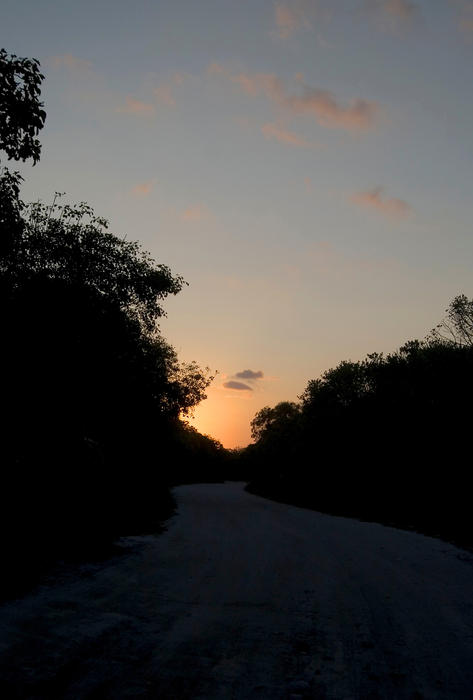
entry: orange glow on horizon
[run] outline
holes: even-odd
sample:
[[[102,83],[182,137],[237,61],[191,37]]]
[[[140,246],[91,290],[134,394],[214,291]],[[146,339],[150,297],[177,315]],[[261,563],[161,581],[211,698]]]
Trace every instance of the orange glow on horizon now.
[[[225,448],[245,447],[251,441],[250,428],[250,422],[256,412],[253,401],[244,399],[237,395],[233,396],[227,392],[223,392],[219,390],[210,390],[207,398],[196,408],[194,417],[189,419],[189,423],[195,427],[200,433],[206,434],[222,443]],[[242,401],[249,407],[242,414]]]

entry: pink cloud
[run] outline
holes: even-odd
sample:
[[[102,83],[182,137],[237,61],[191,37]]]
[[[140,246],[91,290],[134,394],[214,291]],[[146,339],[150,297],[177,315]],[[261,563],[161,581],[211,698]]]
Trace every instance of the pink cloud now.
[[[171,77],[169,81],[160,85],[152,90],[159,103],[172,107],[176,106],[175,92],[175,88],[183,84],[188,76],[180,72],[175,72]]]
[[[237,75],[230,75],[230,79],[241,87],[247,94],[254,95],[262,94],[275,101],[282,101],[284,98],[284,89],[282,81],[275,74],[266,74],[262,73],[250,74],[241,73]]]
[[[152,90],[154,93],[159,103],[169,106],[175,106],[176,103],[171,86],[166,84],[164,84]]]
[[[137,184],[133,187],[131,191],[133,195],[140,197],[149,195],[154,185],[155,181],[154,179],[149,181]]]
[[[263,95],[275,101],[284,99],[284,89],[282,81],[274,74],[260,73],[242,73],[234,74],[229,70],[220,64],[213,63],[208,66],[207,71],[209,75],[216,75],[223,76],[232,82],[237,84],[246,93],[253,96]]]
[[[288,6],[290,5],[278,3],[275,7],[275,21],[278,28],[278,36],[282,39],[287,39],[298,29],[304,24],[304,18],[300,9],[294,6],[292,7]]]
[[[394,30],[411,22],[415,17],[419,10],[418,5],[410,0],[365,0],[365,4],[367,12],[380,20],[382,27]]]
[[[226,70],[221,64],[217,63],[213,63],[208,66],[207,71],[208,75],[218,75],[225,74]]]
[[[202,204],[198,203],[189,207],[182,212],[180,217],[183,221],[188,222],[196,222],[200,221],[208,216],[209,212],[206,206]]]
[[[457,21],[457,25],[459,29],[466,37],[470,38],[473,34],[473,0],[450,0],[450,4],[457,8],[458,16]]]
[[[301,29],[310,29],[315,25],[314,18],[318,19],[316,25],[319,30],[322,23],[331,19],[334,5],[342,5],[339,9],[345,12],[347,8],[340,3],[330,2],[330,0],[283,0],[276,3],[274,7],[274,20],[277,28],[275,34],[279,39],[288,39]],[[394,29],[411,21],[419,11],[418,3],[413,0],[364,0],[364,12],[381,20],[382,25]],[[457,0],[457,2],[467,3],[471,0]],[[363,6],[363,0],[359,0],[359,4]],[[323,43],[324,39],[319,36],[319,40]]]
[[[358,98],[353,99],[343,106],[330,91],[304,86],[301,95],[290,94],[286,89],[282,80],[274,74],[257,73],[253,74],[244,73],[233,74],[221,66],[213,64],[209,70],[215,74],[223,75],[234,83],[238,84],[243,91],[252,96],[264,96],[278,106],[297,116],[306,115],[314,117],[319,124],[325,127],[345,129],[351,131],[363,131],[375,126],[379,111],[379,103]],[[300,87],[301,76],[297,75],[296,81],[299,91]]]
[[[404,21],[409,19],[417,12],[417,6],[408,0],[384,0],[381,4],[382,9],[386,14]]]
[[[373,127],[379,110],[377,103],[357,98],[352,100],[345,106],[338,103],[332,92],[311,88],[305,88],[304,95],[286,98],[287,105],[295,114],[312,114],[322,126],[356,131],[369,129]]]
[[[266,123],[261,128],[261,130],[266,139],[273,139],[281,143],[297,147],[312,148],[316,146],[316,144],[309,142],[299,135],[273,123]]]
[[[149,116],[155,113],[155,109],[154,105],[138,100],[136,100],[130,96],[126,96],[126,102],[125,106],[116,108],[116,111],[122,113],[132,114],[140,116]]]
[[[377,187],[371,190],[358,192],[352,195],[351,200],[358,205],[365,208],[376,210],[386,216],[394,218],[403,218],[409,215],[413,208],[405,201],[400,199],[383,197],[383,191],[381,187]]]
[[[93,66],[91,62],[74,56],[70,54],[65,54],[63,55],[58,55],[50,57],[48,61],[53,67],[57,68],[61,68],[63,67],[73,71],[84,71],[89,69]]]
[[[274,18],[277,29],[275,33],[280,39],[289,39],[293,34],[302,29],[311,29],[313,24],[314,17],[317,16],[318,24],[330,17],[331,12],[330,1],[322,2],[319,0],[284,0],[276,3],[274,7]]]
[[[172,82],[176,85],[182,85],[186,79],[189,76],[181,72],[175,72],[172,77]]]

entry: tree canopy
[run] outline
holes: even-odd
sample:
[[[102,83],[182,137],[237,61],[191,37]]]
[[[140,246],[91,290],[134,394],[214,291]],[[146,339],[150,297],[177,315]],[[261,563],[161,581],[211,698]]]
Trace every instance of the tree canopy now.
[[[54,280],[87,288],[139,321],[146,333],[157,330],[157,320],[165,313],[160,302],[169,294],[177,294],[185,283],[181,276],[173,276],[166,265],[156,264],[149,254],[143,250],[139,243],[122,239],[108,232],[108,223],[104,218],[96,216],[92,208],[85,203],[77,205],[62,205],[57,194],[52,204],[33,203],[27,207],[24,217],[24,224],[9,257],[3,259],[4,270],[16,287],[34,278]]]
[[[41,86],[44,76],[40,71],[40,65],[38,59],[20,58],[13,54],[9,55],[3,47],[0,51],[0,149],[5,151],[9,159],[26,161],[31,158],[34,164],[40,159],[41,145],[37,137],[45,122],[46,113],[40,100]]]
[[[22,558],[9,568],[20,572],[33,561],[37,567],[50,555],[85,544],[87,548],[120,534],[154,528],[172,504],[167,485],[186,474],[189,479],[211,459],[214,467],[206,470],[207,478],[215,478],[224,450],[212,440],[186,428],[182,421],[203,398],[212,378],[209,370],[200,368],[195,362],[181,363],[174,348],[162,337],[158,323],[165,314],[163,303],[167,296],[179,293],[186,282],[165,265],[157,263],[138,243],[110,233],[107,222],[85,203],[64,204],[58,192],[50,205],[39,202],[27,205],[20,199],[21,175],[4,168],[0,171],[0,307],[2,322],[0,368],[3,440],[0,448],[3,468],[0,474],[4,502],[0,532],[9,532],[9,545],[14,559],[18,549]],[[40,98],[42,76],[37,59],[18,58],[0,50],[0,148],[13,160],[40,160],[41,146],[37,137],[46,117]],[[31,535],[33,527],[36,535],[35,547]]]
[[[25,161],[32,158],[34,164],[40,159],[41,145],[37,137],[39,132],[43,128],[46,116],[40,97],[42,79],[38,59],[20,58],[2,48],[0,52],[0,151],[4,151],[9,159]],[[0,165],[0,264],[3,265],[5,257],[14,253],[14,240],[21,230],[23,203],[20,199],[20,190],[22,178],[18,172],[13,172]]]
[[[434,342],[450,343],[460,346],[473,346],[473,300],[468,299],[465,294],[460,294],[453,299],[446,310],[446,316],[431,332],[428,339]]]
[[[259,410],[251,424],[254,442],[240,456],[251,477],[250,491],[326,511],[388,522],[450,537],[469,545],[473,545],[473,526],[467,478],[469,459],[468,438],[471,420],[471,396],[473,392],[473,300],[459,294],[449,305],[446,319],[424,340],[411,340],[389,354],[372,353],[359,361],[345,360],[308,382],[297,403],[285,402]]]
[[[273,408],[266,406],[259,410],[251,422],[251,434],[255,442],[274,439],[279,439],[288,440],[290,425],[299,417],[300,411],[299,405],[293,402],[284,401],[279,403]]]

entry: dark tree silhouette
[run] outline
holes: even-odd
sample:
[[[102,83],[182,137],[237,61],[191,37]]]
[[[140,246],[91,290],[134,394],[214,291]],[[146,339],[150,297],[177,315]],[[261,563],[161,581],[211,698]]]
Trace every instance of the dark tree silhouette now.
[[[0,150],[4,150],[9,159],[26,161],[31,158],[34,164],[40,159],[41,145],[37,137],[45,122],[46,114],[40,101],[41,84],[44,78],[40,71],[40,65],[38,59],[20,58],[13,54],[9,55],[5,49],[0,49]]]
[[[413,340],[387,356],[374,352],[361,361],[344,361],[308,383],[297,404],[283,402],[274,407],[261,409],[252,422],[252,433],[255,440],[239,457],[251,477],[250,490],[279,499],[335,513],[358,516],[442,535],[473,547],[473,522],[468,484],[469,451],[467,438],[471,421],[471,396],[473,392],[473,301],[461,294],[450,303],[446,320],[423,341]]]
[[[40,97],[41,84],[44,77],[40,72],[38,59],[20,58],[13,54],[9,55],[5,49],[0,49],[0,151],[4,151],[9,159],[25,161],[32,158],[34,164],[40,159],[41,145],[37,137],[39,132],[43,128],[46,115]],[[19,197],[22,178],[18,172],[13,172],[2,166],[0,160],[0,275],[3,271],[5,256],[13,256],[15,240],[21,231],[22,225],[21,217],[23,204]],[[0,279],[0,292],[3,285]]]
[[[293,402],[284,401],[277,404],[274,408],[266,407],[260,409],[251,422],[251,434],[254,441],[279,440],[286,442],[289,438],[292,424],[299,418],[300,412],[300,406]]]
[[[23,204],[19,197],[22,179],[19,173],[10,171],[6,168],[0,168],[0,275],[3,277],[8,259],[12,259],[15,248],[15,243],[21,232],[23,224],[22,218]]]
[[[24,224],[12,257],[4,261],[5,271],[12,280],[12,285],[16,287],[31,279],[39,277],[49,280],[82,286],[93,292],[137,320],[144,331],[150,333],[157,329],[156,321],[165,313],[160,303],[168,294],[177,294],[182,288],[184,281],[181,276],[173,276],[167,266],[156,264],[137,242],[123,240],[107,231],[108,225],[106,220],[95,215],[91,207],[84,203],[74,206],[58,204],[58,193],[51,206],[38,203],[30,204],[24,215]]]
[[[463,294],[456,296],[452,301],[446,311],[446,316],[441,323],[436,326],[431,332],[428,339],[434,342],[446,342],[461,346],[473,346],[473,300],[470,300]]]
[[[20,199],[21,176],[4,168],[0,175],[0,308],[2,323],[0,366],[2,420],[0,529],[5,567],[15,586],[47,561],[108,543],[118,534],[155,529],[172,508],[168,485],[184,477],[197,481],[199,468],[206,469],[206,478],[216,478],[224,450],[210,439],[186,428],[181,421],[203,397],[212,377],[195,363],[181,364],[173,347],[161,336],[158,323],[165,313],[162,303],[168,295],[177,294],[186,282],[164,265],[156,263],[136,242],[130,242],[108,232],[106,220],[97,216],[87,204],[63,205],[58,193],[50,206],[39,203],[26,206]],[[38,97],[42,78],[36,59],[20,59],[0,51],[0,146],[9,158],[38,161],[41,147],[36,137],[46,118]],[[0,585],[9,584],[7,574]]]
[[[194,363],[182,365],[173,348],[160,336],[158,322],[164,313],[162,302],[168,294],[177,294],[184,282],[163,265],[158,265],[135,243],[126,242],[106,231],[106,223],[84,204],[74,207],[54,203],[51,207],[35,204],[27,208],[11,254],[3,259],[4,294],[2,323],[6,341],[0,350],[3,392],[4,428],[3,456],[6,467],[4,487],[11,499],[2,516],[12,518],[21,512],[24,547],[32,522],[52,549],[77,543],[105,540],[116,534],[153,526],[163,514],[158,504],[175,473],[182,473],[180,462],[191,456],[179,428],[179,416],[189,412],[203,397],[212,377]]]

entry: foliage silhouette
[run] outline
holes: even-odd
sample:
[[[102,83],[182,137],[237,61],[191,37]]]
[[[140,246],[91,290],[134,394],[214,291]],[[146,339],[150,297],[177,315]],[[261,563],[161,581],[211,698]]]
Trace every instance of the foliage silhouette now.
[[[25,161],[32,158],[34,164],[40,159],[41,145],[37,137],[44,124],[46,114],[40,101],[40,88],[44,77],[40,72],[38,59],[20,58],[13,54],[9,55],[5,49],[0,49],[0,151],[4,151],[9,159]],[[13,172],[2,166],[0,160],[0,264],[2,264],[6,255],[12,255],[15,239],[22,227],[21,213],[24,205],[19,197],[22,178],[18,172]]]
[[[179,426],[181,414],[189,413],[203,397],[212,377],[194,363],[181,365],[173,348],[160,335],[157,323],[164,313],[161,302],[169,294],[176,294],[184,283],[164,266],[158,266],[135,244],[127,243],[106,231],[102,220],[96,218],[87,206],[65,207],[56,204],[48,211],[40,204],[28,208],[12,254],[3,259],[3,326],[6,340],[0,352],[4,389],[2,399],[5,412],[3,449],[9,469],[3,485],[10,497],[2,516],[11,522],[21,512],[23,550],[28,544],[32,523],[54,557],[66,545],[69,550],[112,539],[116,534],[154,527],[163,515],[160,500],[168,505],[167,487],[181,470],[180,462],[196,457],[197,448],[189,449]],[[39,548],[29,556],[48,555]]]
[[[5,49],[0,49],[0,150],[4,150],[9,159],[25,161],[32,157],[34,165],[40,158],[41,146],[37,136],[44,125],[46,114],[40,101],[41,84],[44,78],[40,71],[40,65],[38,59],[20,58],[13,54],[9,55]]]
[[[173,277],[168,267],[155,264],[149,254],[143,251],[138,243],[123,240],[107,232],[108,224],[106,220],[96,216],[91,208],[85,202],[75,206],[59,204],[57,192],[53,204],[49,206],[39,203],[30,204],[25,213],[26,224],[23,228],[14,253],[14,258],[6,261],[6,271],[14,284],[21,284],[27,279],[38,277],[79,285],[95,291],[132,317],[136,318],[145,331],[152,332],[155,328],[156,320],[165,313],[159,302],[169,294],[178,294],[184,283],[182,276]]]
[[[446,311],[446,316],[443,321],[434,328],[428,337],[433,342],[446,342],[461,346],[473,346],[473,300],[469,300],[463,293],[455,297],[450,304]]]
[[[309,381],[297,404],[282,403],[272,409],[266,408],[259,412],[252,423],[255,444],[248,447],[240,457],[247,472],[251,473],[250,490],[279,499],[335,513],[360,517],[418,529],[431,534],[438,534],[468,546],[473,546],[473,531],[467,469],[469,454],[467,437],[471,420],[471,397],[473,389],[473,346],[467,342],[473,302],[462,295],[454,299],[450,306],[450,322],[455,334],[454,339],[431,335],[424,341],[411,341],[387,356],[373,352],[360,362],[345,361],[323,373],[320,378]],[[280,414],[285,420],[271,420]],[[283,409],[292,406],[290,415]]]
[[[12,259],[14,255],[16,241],[20,235],[23,226],[22,213],[24,206],[19,196],[22,179],[19,173],[10,171],[6,168],[0,168],[0,273],[3,279],[5,271],[5,266],[8,259]]]
[[[281,439],[288,440],[284,433],[290,429],[291,424],[299,417],[300,409],[296,403],[292,402],[280,402],[273,408],[267,407],[261,408],[251,422],[251,434],[253,439],[257,441]]]
[[[0,175],[0,303],[3,337],[0,352],[2,391],[2,462],[1,483],[3,502],[0,516],[6,572],[1,585],[13,591],[49,561],[106,546],[118,535],[157,529],[173,507],[168,485],[184,479],[196,480],[200,469],[207,479],[219,479],[225,458],[222,446],[191,429],[181,421],[204,397],[212,378],[208,369],[202,369],[195,363],[180,364],[174,349],[160,334],[159,321],[165,313],[162,303],[168,295],[177,294],[186,282],[163,265],[156,263],[137,243],[124,240],[108,232],[106,220],[97,216],[87,204],[63,205],[59,192],[50,206],[39,203],[25,205],[20,198],[21,175],[3,169]],[[0,145],[10,158],[38,161],[41,148],[36,137],[46,118],[38,97],[42,77],[36,59],[18,59],[0,51]]]

